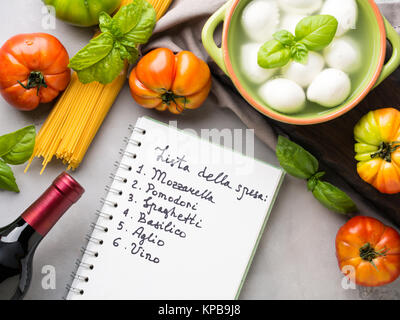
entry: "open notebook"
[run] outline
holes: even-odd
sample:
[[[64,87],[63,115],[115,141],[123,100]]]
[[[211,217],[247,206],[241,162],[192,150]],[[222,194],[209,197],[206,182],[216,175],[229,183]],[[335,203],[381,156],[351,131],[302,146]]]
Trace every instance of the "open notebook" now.
[[[98,221],[93,224],[93,231],[88,237],[88,243],[73,275],[74,281],[68,288],[67,299],[237,299],[284,175],[283,171],[228,149],[201,139],[191,134],[144,117],[139,119],[127,144],[118,170],[100,211]]]

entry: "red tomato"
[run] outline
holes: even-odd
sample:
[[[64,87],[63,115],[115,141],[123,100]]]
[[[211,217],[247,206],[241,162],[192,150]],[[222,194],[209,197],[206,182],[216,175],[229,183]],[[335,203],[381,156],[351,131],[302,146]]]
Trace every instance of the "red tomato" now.
[[[212,83],[210,70],[207,64],[192,53],[184,50],[176,55],[170,50],[165,48],[160,48],[150,52],[141,59],[136,68],[132,70],[129,81],[132,96],[138,104],[146,108],[155,109],[161,111],[168,110],[175,114],[180,114],[186,109],[195,109],[200,107],[209,95]]]
[[[353,267],[355,272],[355,281],[358,285],[370,287],[382,286],[390,283],[396,280],[400,274],[400,234],[394,229],[385,225],[376,219],[368,217],[357,216],[346,223],[339,231],[336,238],[336,252],[340,270],[347,266]]]
[[[51,35],[43,33],[34,33],[30,34],[23,34],[17,35],[9,39],[0,49],[0,92],[4,99],[18,109],[28,111],[37,108],[40,103],[47,103],[55,99],[61,91],[65,90],[70,81],[71,73],[68,67],[69,61],[69,57],[67,51],[58,39]]]

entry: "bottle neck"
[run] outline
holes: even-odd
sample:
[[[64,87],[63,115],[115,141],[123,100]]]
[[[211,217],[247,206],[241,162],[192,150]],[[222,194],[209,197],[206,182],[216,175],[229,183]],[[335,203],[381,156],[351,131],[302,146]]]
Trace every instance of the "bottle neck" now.
[[[57,188],[50,187],[46,192],[25,211],[20,217],[33,228],[37,232],[43,236],[45,236],[57,222],[73,203],[56,189]]]
[[[69,208],[80,198],[84,191],[82,187],[73,179],[68,174],[64,173],[59,176],[40,198],[31,205],[20,217],[27,223],[38,233],[43,236],[45,236]]]
[[[3,245],[7,244],[12,245],[18,243],[24,251],[26,253],[32,251],[40,242],[44,237],[35,230],[23,219],[20,216],[18,219],[6,227],[0,229],[0,244]]]

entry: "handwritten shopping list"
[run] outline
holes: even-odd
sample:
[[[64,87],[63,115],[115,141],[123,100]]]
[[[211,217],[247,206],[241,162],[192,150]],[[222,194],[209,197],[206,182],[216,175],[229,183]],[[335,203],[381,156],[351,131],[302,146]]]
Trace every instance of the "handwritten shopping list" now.
[[[239,179],[231,176],[223,171],[216,171],[205,165],[201,166],[192,164],[188,155],[174,153],[169,144],[155,147],[153,151],[153,160],[149,166],[142,162],[132,169],[133,174],[130,182],[131,188],[126,200],[129,205],[124,211],[117,227],[117,231],[124,231],[113,240],[114,247],[119,247],[125,236],[132,239],[127,239],[131,245],[130,254],[154,264],[162,263],[162,255],[155,254],[153,248],[167,248],[169,236],[179,239],[183,241],[199,230],[207,227],[207,222],[202,214],[202,208],[207,206],[208,211],[220,201],[229,201],[238,202],[250,199],[255,202],[264,203],[269,200],[270,195],[249,185],[241,183]],[[215,190],[223,191],[224,198],[218,197]],[[130,224],[130,229],[125,228],[126,224]],[[179,171],[181,179],[176,178]],[[130,235],[126,234],[133,230]]]
[[[81,279],[89,278],[88,282],[75,280],[73,286],[85,292],[84,296],[72,293],[68,297],[75,299],[231,299],[237,297],[284,175],[282,170],[188,133],[144,117],[139,119],[121,160],[121,164],[106,199],[100,216],[87,247],[87,253],[99,253],[95,256],[85,255],[78,273]],[[100,247],[96,239],[103,241]]]

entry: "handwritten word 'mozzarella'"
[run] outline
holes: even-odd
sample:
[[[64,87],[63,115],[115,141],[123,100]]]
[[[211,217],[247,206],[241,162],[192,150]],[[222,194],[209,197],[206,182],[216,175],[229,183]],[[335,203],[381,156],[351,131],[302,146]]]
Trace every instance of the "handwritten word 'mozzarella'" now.
[[[202,190],[197,189],[190,186],[183,185],[183,184],[173,180],[169,179],[166,172],[155,167],[153,167],[153,175],[151,179],[152,181],[156,181],[175,190],[187,193],[197,197],[203,200],[205,200],[215,204],[213,192],[208,189]]]

